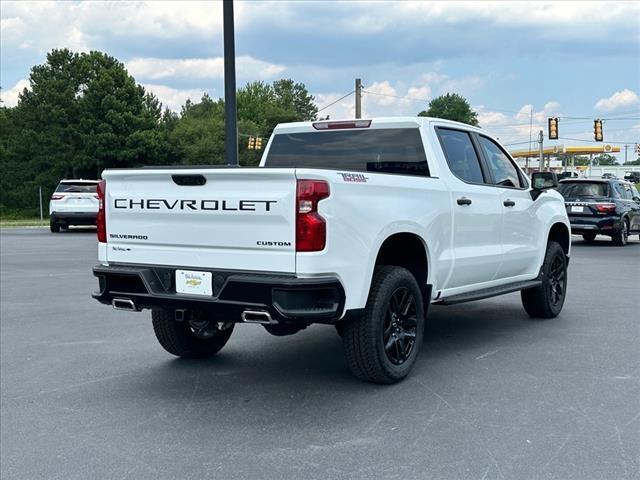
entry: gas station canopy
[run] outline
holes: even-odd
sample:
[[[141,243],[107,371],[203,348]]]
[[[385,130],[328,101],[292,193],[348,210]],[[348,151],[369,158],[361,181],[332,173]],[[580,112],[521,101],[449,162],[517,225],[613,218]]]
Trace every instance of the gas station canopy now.
[[[621,151],[620,147],[604,144],[606,145],[590,146],[584,146],[566,147],[563,145],[557,145],[550,147],[543,148],[543,156],[551,156],[563,154],[585,155],[605,153],[618,153]],[[539,149],[533,148],[530,150],[518,150],[510,152],[513,158],[539,157]]]

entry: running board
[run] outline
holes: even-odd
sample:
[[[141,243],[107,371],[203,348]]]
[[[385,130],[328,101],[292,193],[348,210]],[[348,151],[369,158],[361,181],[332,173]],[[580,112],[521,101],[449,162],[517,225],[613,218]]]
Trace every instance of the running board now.
[[[480,290],[446,297],[433,303],[437,305],[448,305],[479,300],[510,293],[526,289],[538,287],[542,284],[542,280],[536,279],[537,280],[524,281],[495,287],[487,288]]]

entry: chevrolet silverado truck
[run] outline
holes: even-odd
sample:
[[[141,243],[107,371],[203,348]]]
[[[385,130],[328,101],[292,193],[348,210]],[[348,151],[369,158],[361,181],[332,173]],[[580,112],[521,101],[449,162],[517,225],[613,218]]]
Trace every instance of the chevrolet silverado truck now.
[[[552,318],[560,313],[566,296],[570,238],[570,226],[562,196],[552,188],[558,185],[554,173],[534,173],[531,183],[502,146],[479,128],[446,120],[419,117],[278,124],[266,147],[259,168],[159,167],[104,170],[98,192],[100,205],[97,220],[99,264],[93,270],[100,286],[92,297],[119,310],[138,311],[150,308],[155,335],[163,348],[175,356],[194,358],[212,357],[227,343],[237,323],[261,324],[271,335],[291,335],[313,324],[334,325],[343,339],[346,362],[357,378],[378,383],[394,383],[404,378],[414,365],[423,341],[428,306],[455,304],[520,291],[524,308],[531,317]]]

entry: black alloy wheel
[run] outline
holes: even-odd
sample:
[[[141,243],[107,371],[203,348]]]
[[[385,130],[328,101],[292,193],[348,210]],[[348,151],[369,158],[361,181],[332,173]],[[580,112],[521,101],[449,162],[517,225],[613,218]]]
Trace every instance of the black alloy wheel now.
[[[567,259],[566,254],[558,242],[550,241],[547,246],[545,257],[541,270],[541,274],[540,278],[541,282],[539,286],[527,289],[521,291],[521,297],[523,306],[528,314],[534,318],[554,318],[561,312],[566,298],[568,273],[567,270]]]
[[[553,258],[550,269],[548,285],[550,290],[550,299],[551,305],[556,306],[563,302],[566,288],[566,275],[565,260],[560,256],[558,255]]]
[[[395,365],[401,365],[407,361],[410,357],[416,341],[417,325],[417,316],[415,299],[412,293],[405,287],[398,287],[390,297],[387,310],[384,321],[383,338],[385,353],[388,359]]]

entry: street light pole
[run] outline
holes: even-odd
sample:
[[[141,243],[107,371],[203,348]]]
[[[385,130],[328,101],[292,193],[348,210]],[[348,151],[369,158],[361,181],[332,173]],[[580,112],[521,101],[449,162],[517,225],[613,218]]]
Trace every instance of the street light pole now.
[[[238,145],[237,122],[236,95],[235,49],[234,40],[234,31],[233,0],[223,0],[223,28],[224,50],[224,77],[225,99],[225,149],[227,160],[227,165],[234,166],[238,166]]]
[[[542,172],[544,167],[544,163],[543,142],[543,131],[541,130],[540,129],[538,138],[539,148],[539,171]]]

